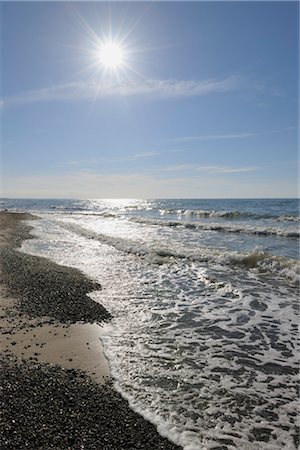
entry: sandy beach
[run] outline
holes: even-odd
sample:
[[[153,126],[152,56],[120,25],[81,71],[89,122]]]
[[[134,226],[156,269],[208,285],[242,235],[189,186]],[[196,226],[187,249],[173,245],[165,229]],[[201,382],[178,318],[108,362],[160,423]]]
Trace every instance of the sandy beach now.
[[[160,436],[155,427],[130,409],[127,403],[113,388],[109,373],[108,363],[104,355],[100,339],[105,327],[109,327],[110,315],[102,306],[87,296],[88,292],[101,289],[100,285],[90,280],[77,270],[60,266],[46,259],[21,253],[18,249],[24,239],[30,239],[30,227],[24,224],[23,220],[34,220],[33,216],[26,214],[0,212],[1,283],[0,292],[0,315],[2,335],[1,344],[1,384],[2,388],[1,405],[2,410],[0,444],[1,449],[109,449],[174,449],[179,447]]]

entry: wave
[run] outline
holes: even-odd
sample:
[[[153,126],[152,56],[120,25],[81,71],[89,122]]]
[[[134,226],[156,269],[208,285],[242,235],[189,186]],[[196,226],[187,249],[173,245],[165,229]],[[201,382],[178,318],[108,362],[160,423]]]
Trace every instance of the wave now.
[[[50,210],[63,211],[85,211],[86,209],[85,207],[73,206],[55,205],[51,205],[50,208]]]
[[[191,210],[169,209],[160,209],[159,211],[161,215],[170,214],[189,217],[194,218],[213,218],[236,219],[274,219],[278,221],[293,221],[298,222],[300,221],[300,217],[295,215],[284,215],[280,216],[272,214],[262,214],[254,213],[247,211],[240,211],[236,210],[230,211],[201,210]]]
[[[297,239],[300,237],[300,234],[299,230],[287,230],[271,227],[264,227],[260,226],[254,227],[246,225],[232,225],[216,223],[197,223],[193,222],[173,221],[158,219],[154,219],[138,217],[131,217],[130,220],[136,222],[141,223],[145,223],[151,225],[165,226],[172,227],[183,227],[194,230],[214,231],[228,233],[235,233],[256,235],[263,236],[276,236]]]
[[[288,279],[297,285],[299,284],[300,276],[300,265],[299,261],[289,259],[285,257],[271,255],[265,252],[255,250],[246,254],[234,254],[230,255],[230,262],[235,265],[242,265],[243,267],[256,269],[259,273],[265,273],[282,277]]]
[[[194,262],[211,263],[243,268],[248,270],[253,269],[258,273],[271,274],[285,278],[296,284],[299,284],[300,266],[299,261],[294,260],[284,257],[272,255],[266,252],[255,250],[246,253],[216,249],[200,248],[196,249],[184,246],[179,246],[170,248],[166,244],[156,243],[148,245],[145,243],[95,232],[74,224],[59,221],[59,225],[63,228],[80,235],[88,239],[94,239],[104,244],[112,246],[119,251],[141,257],[151,263],[157,264],[172,263],[180,260],[184,260]]]
[[[43,216],[43,214],[61,215],[76,216],[98,216],[104,218],[114,218],[121,217],[121,215],[117,214],[117,213],[105,210],[103,211],[94,211],[86,210],[86,208],[80,208],[60,206],[51,206],[51,210],[55,210],[55,212],[51,211],[52,212],[44,211],[34,211],[36,212]]]
[[[146,258],[151,262],[162,263],[164,258],[186,258],[187,254],[169,249],[166,247],[161,247],[147,246],[146,244],[128,239],[106,235],[102,233],[98,233],[84,228],[78,225],[58,221],[61,227],[89,239],[94,239],[98,240],[102,243],[115,247],[116,249],[127,253]]]
[[[299,215],[286,215],[262,214],[254,213],[247,211],[230,210],[228,211],[204,210],[181,209],[165,208],[163,209],[159,209],[160,216],[169,215],[175,215],[181,218],[185,218],[198,219],[196,218],[211,219],[215,218],[232,220],[245,219],[272,219],[281,222],[299,222],[300,218]],[[83,213],[89,215],[101,215],[104,217],[111,217],[126,213],[130,213],[130,211],[143,210],[142,205],[131,205],[127,206],[122,210],[116,211],[115,209],[112,213],[112,209],[98,210],[88,209],[84,206],[74,205],[51,205],[49,210],[54,210],[58,212],[63,211],[71,213]],[[152,208],[146,208],[147,212]]]
[[[249,213],[250,212],[232,211],[220,211],[210,210],[212,211],[206,210],[188,210],[184,211],[183,215],[190,217],[194,217],[213,218],[215,217],[232,219],[245,218],[251,218],[249,217],[258,218],[257,214]]]
[[[175,214],[181,216],[193,217],[210,218],[215,217],[226,218],[230,218],[232,219],[237,218],[241,218],[258,217],[258,215],[253,213],[237,211],[226,211],[204,210],[191,210],[169,209],[160,209],[159,211],[161,215],[170,214]]]
[[[285,215],[283,216],[279,216],[277,219],[277,221],[281,221],[285,222],[283,221],[294,222],[300,222],[300,218],[299,216],[289,215]]]

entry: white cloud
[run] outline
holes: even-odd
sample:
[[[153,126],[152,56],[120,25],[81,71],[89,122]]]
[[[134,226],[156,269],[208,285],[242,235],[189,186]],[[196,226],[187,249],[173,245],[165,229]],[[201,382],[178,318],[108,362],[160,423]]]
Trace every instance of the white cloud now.
[[[222,79],[192,80],[175,80],[169,79],[165,80],[149,79],[133,82],[99,82],[92,80],[84,82],[83,81],[64,84],[30,91],[4,99],[0,102],[2,106],[18,104],[27,104],[48,101],[60,101],[93,100],[100,98],[119,96],[148,96],[162,98],[180,98],[198,96],[216,92],[226,92],[234,90],[240,87],[241,83],[240,77],[236,76],[233,76]]]
[[[212,165],[210,166],[204,166],[197,164],[178,164],[176,165],[172,165],[159,168],[159,171],[167,172],[184,171],[198,171],[205,172],[211,174],[221,174],[254,172],[260,169],[254,166],[240,167],[232,167]]]
[[[190,170],[194,170],[199,166],[196,164],[175,164],[177,165],[172,165],[160,167],[158,170],[161,171],[166,172],[183,171]]]
[[[215,165],[188,164],[182,163],[171,165],[161,166],[157,167],[153,166],[147,168],[154,173],[167,173],[178,172],[187,173],[185,172],[194,173],[194,177],[199,172],[205,173],[210,175],[217,174],[229,174],[253,172],[260,170],[260,168],[255,166],[235,167]],[[57,168],[81,166],[80,170],[91,171],[91,169],[82,169],[85,165],[90,167],[100,165],[104,163],[116,163],[137,160],[143,158],[149,158],[161,155],[157,152],[147,152],[139,154],[129,155],[123,157],[105,158],[87,160],[69,161],[60,163],[55,166]]]
[[[153,152],[148,152],[136,154],[134,156],[137,158],[143,158],[159,156],[160,154],[159,152],[151,151]]]
[[[297,127],[285,127],[280,129],[274,130],[269,130],[262,132],[252,132],[242,133],[220,134],[207,135],[187,136],[177,137],[164,140],[163,142],[184,142],[201,141],[214,140],[237,139],[241,139],[250,137],[254,137],[268,135],[272,134],[281,133],[297,129]]]
[[[161,155],[159,154],[161,153],[154,151],[150,151],[152,152],[146,152],[142,153],[125,155],[123,156],[119,156],[108,158],[105,157],[96,159],[73,160],[69,161],[63,162],[61,162],[55,165],[55,167],[60,167],[71,166],[82,165],[80,166],[87,165],[95,165],[103,163],[108,163],[121,162],[132,161],[144,158],[149,158],[157,156]]]
[[[252,133],[241,133],[239,134],[233,134],[213,135],[209,135],[189,136],[185,136],[176,138],[172,138],[164,141],[173,142],[180,142],[199,141],[210,140],[237,139],[255,136],[258,134]]]
[[[260,169],[257,167],[236,167],[238,168],[230,167],[217,167],[215,172],[218,173],[237,173],[254,172],[258,170]]]

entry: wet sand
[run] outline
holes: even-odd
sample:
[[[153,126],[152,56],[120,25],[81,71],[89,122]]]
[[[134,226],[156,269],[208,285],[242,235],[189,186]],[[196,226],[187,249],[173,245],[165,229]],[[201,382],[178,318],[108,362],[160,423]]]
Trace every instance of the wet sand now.
[[[24,315],[14,314],[16,311],[16,300],[6,297],[2,289],[2,293],[0,288],[1,305],[0,306],[0,324],[2,332],[1,347],[1,351],[5,354],[12,354],[19,358],[23,358],[45,363],[58,364],[67,369],[78,369],[83,370],[96,381],[102,384],[109,375],[109,368],[108,363],[104,355],[100,338],[105,329],[97,324],[79,324],[63,325],[59,323],[50,323],[46,317],[45,321],[29,318]]]
[[[158,434],[154,426],[132,411],[125,400],[114,390],[109,377],[109,365],[103,353],[100,337],[109,325],[110,315],[102,306],[88,297],[87,293],[102,287],[90,280],[77,270],[60,266],[46,259],[23,254],[18,250],[23,240],[30,238],[30,227],[24,224],[23,220],[34,220],[33,216],[26,214],[0,212],[0,260],[1,264],[0,289],[1,362],[3,368],[0,375],[2,389],[0,429],[0,448],[4,450],[21,448],[38,449],[133,449],[174,449],[179,448]]]
[[[20,269],[18,274],[2,273],[4,283],[0,287],[0,325],[2,332],[1,351],[7,354],[12,354],[19,357],[52,364],[59,364],[63,367],[85,370],[92,378],[101,383],[109,376],[109,368],[108,363],[103,353],[100,337],[103,332],[103,327],[96,323],[65,323],[43,314],[39,316],[38,312],[29,316],[25,313],[32,308],[31,297],[28,301],[28,293],[24,298],[18,299],[14,298],[10,295],[15,289],[15,284],[19,283],[24,291],[24,283],[32,283],[28,269],[28,260],[34,259],[29,256],[16,253],[11,247],[15,247],[21,243],[23,237],[28,238],[28,228],[20,223],[21,215],[17,214],[8,214],[0,213],[0,220],[1,229],[0,236],[0,247],[3,251],[3,259],[9,252],[9,257],[15,260],[15,256],[24,259],[24,269],[26,276],[20,275]],[[59,309],[54,315],[60,317]],[[2,270],[6,262],[2,261]],[[33,217],[25,216],[28,220]],[[102,317],[100,313],[99,322]],[[37,265],[39,261],[34,261]],[[18,279],[14,280],[17,275]]]

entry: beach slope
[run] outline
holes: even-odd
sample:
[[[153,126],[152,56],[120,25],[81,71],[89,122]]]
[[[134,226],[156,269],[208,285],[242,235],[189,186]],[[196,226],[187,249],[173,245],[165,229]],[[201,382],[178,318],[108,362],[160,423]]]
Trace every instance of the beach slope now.
[[[159,449],[174,450],[180,448],[159,435],[156,427],[131,410],[127,402],[114,389],[109,374],[108,364],[103,354],[100,339],[102,331],[110,319],[110,315],[102,306],[89,298],[86,293],[102,288],[77,270],[60,266],[46,259],[21,253],[18,249],[24,239],[31,239],[30,226],[22,222],[35,219],[28,214],[0,212],[0,260],[1,264],[0,287],[0,322],[2,331],[0,384],[1,388],[0,449],[85,449],[92,450],[145,449],[150,450]]]

